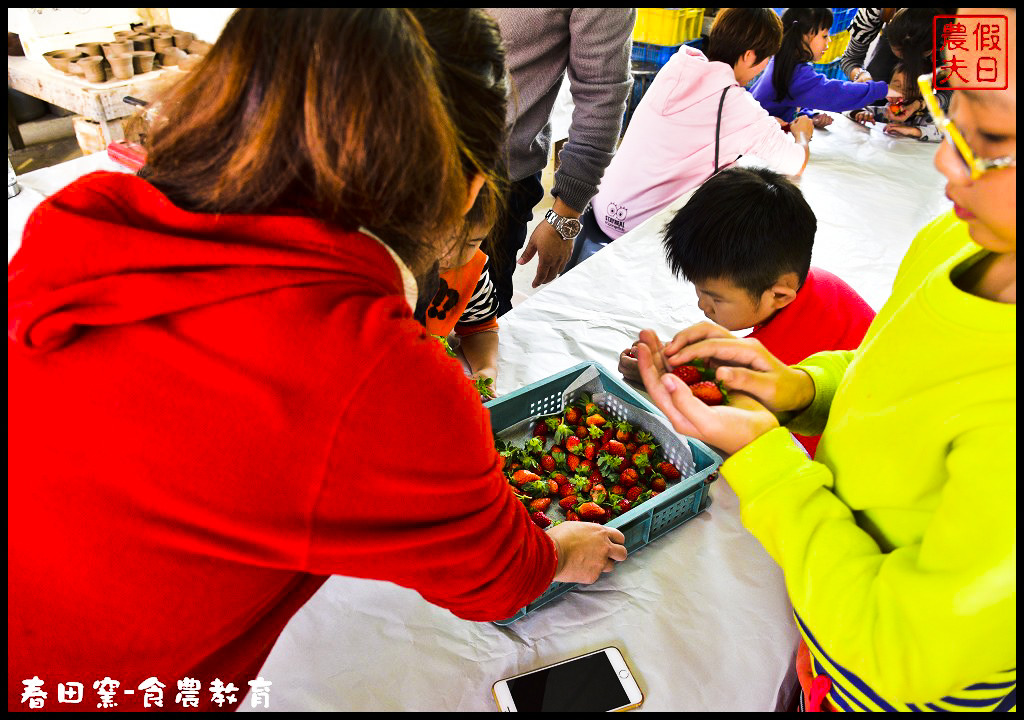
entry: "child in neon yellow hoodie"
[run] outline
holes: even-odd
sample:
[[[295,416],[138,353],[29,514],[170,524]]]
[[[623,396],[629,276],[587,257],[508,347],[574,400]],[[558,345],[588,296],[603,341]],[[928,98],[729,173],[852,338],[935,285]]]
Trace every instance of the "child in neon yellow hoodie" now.
[[[1016,708],[1016,439],[1015,170],[999,167],[972,175],[947,141],[936,156],[955,209],[923,229],[903,260],[890,297],[856,351],[817,354],[788,369],[756,345],[705,325],[685,330],[664,348],[647,330],[639,354],[646,387],[678,431],[697,436],[733,454],[720,470],[740,498],[743,521],[781,566],[803,638],[807,696],[827,695],[825,706],[841,710],[1003,710]],[[974,153],[1010,161],[1015,155],[1015,93],[957,94],[953,118],[978,145]],[[672,366],[700,357],[740,358],[746,367],[719,368],[718,379],[757,398],[734,393],[731,405],[709,409],[653,361],[661,349]],[[809,460],[780,421],[798,433],[823,432],[815,463]],[[1008,106],[979,108],[979,100]]]

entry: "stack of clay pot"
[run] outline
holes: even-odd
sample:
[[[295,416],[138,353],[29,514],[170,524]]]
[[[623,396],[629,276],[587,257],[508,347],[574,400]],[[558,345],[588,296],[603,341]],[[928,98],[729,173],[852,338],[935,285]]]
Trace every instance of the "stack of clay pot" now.
[[[113,42],[93,42],[81,43],[73,49],[52,51],[43,55],[47,62],[56,69],[69,74],[77,75],[92,83],[99,83],[108,80],[123,80],[152,71],[156,66],[177,67],[183,70],[190,70],[199,64],[212,46],[196,39],[192,33],[177,30],[169,25],[152,25],[136,24],[129,30],[115,32]]]

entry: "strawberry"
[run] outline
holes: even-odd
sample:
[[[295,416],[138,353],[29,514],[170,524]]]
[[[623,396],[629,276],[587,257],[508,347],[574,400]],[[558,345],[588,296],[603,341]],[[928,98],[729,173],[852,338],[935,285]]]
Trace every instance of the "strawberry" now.
[[[537,525],[542,528],[546,528],[552,524],[552,522],[550,518],[542,512],[533,512],[530,516],[533,521]]]
[[[554,432],[562,423],[561,419],[556,416],[543,419],[543,421],[546,425],[550,432]]]
[[[576,437],[583,439],[587,437],[590,432],[591,428],[584,424],[580,424],[576,429],[575,433]]]
[[[576,511],[580,519],[587,521],[592,521],[603,520],[605,515],[605,510],[597,504],[593,502],[584,502]]]
[[[673,481],[681,479],[681,472],[671,463],[667,461],[662,461],[655,467],[656,471],[663,475],[666,480]]]
[[[611,487],[609,491],[611,495],[625,496],[626,492],[626,487],[620,484],[616,484]]]
[[[537,481],[541,479],[538,475],[527,470],[523,469],[524,470],[518,470],[513,474],[512,481],[517,487],[521,487],[525,484]]]
[[[604,437],[605,433],[599,426],[589,426],[587,433],[590,438],[598,442],[602,442]]]
[[[650,486],[651,490],[655,492],[661,492],[665,490],[667,486],[666,482],[664,478],[659,476],[651,479]]]
[[[598,448],[597,444],[592,441],[588,441],[584,443],[583,450],[584,457],[588,460],[593,461],[596,455]]]
[[[540,437],[535,436],[528,441],[524,449],[526,453],[533,455],[538,455],[538,456],[544,452],[544,440]]]
[[[540,421],[535,424],[532,434],[535,437],[545,438],[548,433],[548,429],[547,425],[544,421]]]
[[[592,485],[596,485],[604,483],[604,478],[598,470],[595,470],[589,475],[588,480]]]
[[[580,457],[576,455],[568,455],[566,459],[567,466],[570,471],[574,473],[578,471],[578,467],[582,461]]]
[[[616,472],[620,472],[620,466],[622,465],[623,459],[609,454],[602,454],[598,459],[598,467],[605,473],[610,475]]]
[[[550,479],[546,481],[548,486],[548,490],[549,494],[557,494],[559,490],[559,486],[558,483]]]
[[[636,467],[638,473],[645,474],[650,468],[650,460],[647,454],[637,453],[632,456],[633,465]]]
[[[565,412],[565,422],[572,426],[578,425],[582,422],[583,415],[582,411],[577,406],[569,406]]]
[[[573,435],[566,439],[565,444],[565,449],[570,453],[577,455],[582,455],[584,451],[584,445],[582,440]]]
[[[550,497],[533,499],[529,505],[530,512],[545,512],[551,504],[552,501]]]
[[[540,465],[545,473],[552,473],[556,468],[556,462],[554,457],[549,454],[541,455],[540,461]]]
[[[626,449],[624,444],[617,440],[610,440],[607,444],[606,451],[613,456],[622,457],[626,457]]]
[[[643,489],[637,486],[632,486],[634,487],[629,487],[626,493],[626,497],[630,502],[634,502],[638,496],[639,496],[644,492]]]
[[[625,446],[627,453],[630,454],[636,453],[639,445],[635,442],[626,442]]]
[[[568,510],[565,518],[569,521],[579,521],[580,519],[579,515],[573,510]]]
[[[603,444],[609,442],[613,437],[614,433],[613,428],[609,427],[604,429],[600,442]]]
[[[593,472],[593,467],[591,462],[583,460],[579,462],[578,466],[575,471],[577,474],[586,476]]]
[[[677,367],[672,370],[672,373],[689,385],[700,382],[702,376],[701,372],[696,366],[685,364]]]
[[[577,496],[574,494],[563,497],[559,502],[559,506],[564,510],[570,510],[579,502]]]
[[[592,402],[588,402],[585,406],[584,411],[585,415],[589,417],[600,413],[600,408],[596,404]]]
[[[615,506],[616,510],[620,513],[626,512],[632,508],[632,503],[626,498],[621,498],[616,502]]]
[[[570,426],[564,423],[560,423],[554,431],[554,442],[559,443],[564,443],[569,438],[574,437],[574,429]]]
[[[560,487],[569,484],[568,477],[564,473],[558,472],[554,472],[550,477],[550,479],[555,481]]]
[[[577,491],[575,487],[570,483],[566,483],[559,486],[558,494],[562,498],[570,497],[575,497]]]
[[[620,473],[619,483],[625,487],[630,488],[638,484],[639,477],[636,469],[628,468]]]
[[[593,502],[600,504],[604,502],[607,498],[607,491],[603,484],[594,484],[590,491],[590,495]]]
[[[551,493],[549,482],[543,479],[523,484],[520,488],[521,491],[533,498],[545,497]],[[556,493],[557,491],[557,484],[556,487]]]
[[[603,416],[598,413],[594,413],[596,414],[589,415],[586,420],[586,424],[592,426],[601,426],[606,424],[607,420]]]
[[[716,382],[710,381],[704,381],[691,385],[690,388],[694,396],[701,400],[706,404],[710,406],[722,405],[726,398]]]
[[[641,454],[649,456],[653,453],[657,446],[653,444],[648,443],[644,443],[637,448],[635,454]]]
[[[621,421],[615,425],[616,431],[616,439],[621,443],[628,443],[632,438],[632,425],[626,421]]]

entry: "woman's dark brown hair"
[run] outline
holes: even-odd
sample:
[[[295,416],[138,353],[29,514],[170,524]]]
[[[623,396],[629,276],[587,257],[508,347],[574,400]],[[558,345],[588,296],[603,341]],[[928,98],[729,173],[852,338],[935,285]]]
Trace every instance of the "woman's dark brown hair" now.
[[[504,88],[495,108],[477,107],[481,97],[461,97],[473,68],[455,68],[456,60],[435,49],[430,39],[447,20],[461,27],[471,43],[494,32],[497,55],[480,66],[490,80],[495,62],[504,69],[498,32],[479,10],[425,11],[403,9],[241,9],[234,14],[204,62],[159,105],[161,120],[154,130],[144,176],[184,209],[215,213],[302,213],[349,230],[365,227],[386,241],[410,265],[435,247],[437,236],[460,223],[473,173],[491,176],[503,138],[501,126],[490,141],[471,132],[470,124],[493,113],[504,121]]]
[[[733,67],[747,51],[754,50],[757,62],[776,53],[780,47],[783,28],[779,18],[771,8],[721,8],[715,18],[709,36],[707,55],[709,60],[724,62]]]

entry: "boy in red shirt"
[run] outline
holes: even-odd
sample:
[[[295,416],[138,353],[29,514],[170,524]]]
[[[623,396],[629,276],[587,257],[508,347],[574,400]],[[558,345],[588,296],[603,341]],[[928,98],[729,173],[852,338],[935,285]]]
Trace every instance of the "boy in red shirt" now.
[[[667,259],[675,274],[695,284],[699,307],[710,320],[731,331],[754,328],[747,337],[756,339],[784,363],[794,364],[820,351],[857,349],[876,312],[842,279],[824,270],[810,267],[817,218],[796,186],[785,177],[765,168],[727,168],[704,183],[666,227],[664,242]],[[638,365],[629,348],[620,355],[619,369],[627,379],[639,381]],[[813,457],[819,438],[797,436]]]

